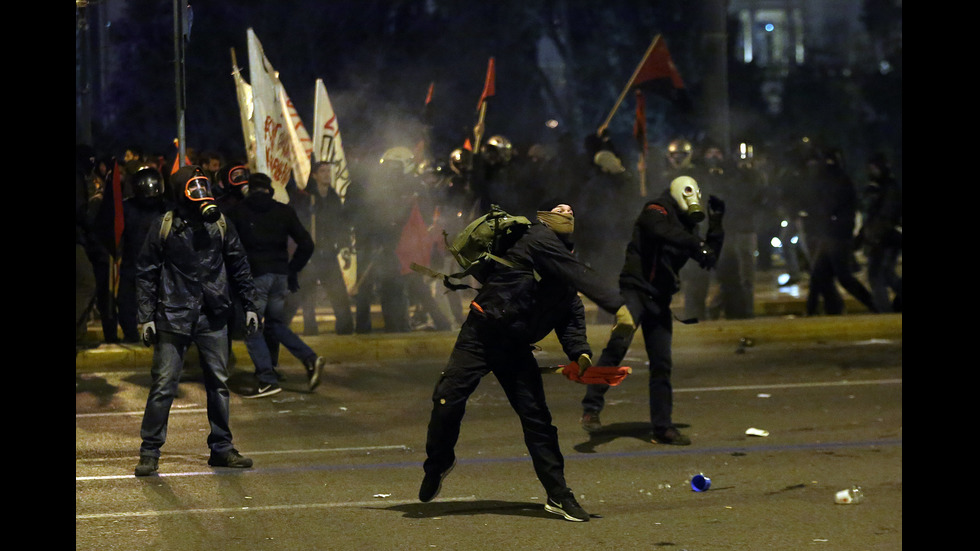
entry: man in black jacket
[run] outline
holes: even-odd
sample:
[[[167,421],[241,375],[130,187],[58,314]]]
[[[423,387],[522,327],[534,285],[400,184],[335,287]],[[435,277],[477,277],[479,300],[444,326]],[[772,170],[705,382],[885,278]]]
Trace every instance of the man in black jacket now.
[[[177,393],[186,350],[192,343],[197,345],[204,374],[210,432],[207,440],[210,451],[209,465],[242,468],[252,467],[252,459],[241,456],[233,446],[229,423],[228,354],[228,317],[231,310],[230,287],[238,294],[244,306],[247,330],[257,333],[256,295],[245,250],[234,227],[225,223],[214,201],[207,178],[199,166],[184,166],[171,176],[169,185],[174,195],[175,209],[157,219],[150,228],[137,261],[137,294],[139,331],[145,345],[154,344],[152,382],[141,426],[140,460],[135,469],[135,476],[147,476],[157,471],[161,448],[166,439],[170,408]]]
[[[688,176],[681,176],[674,179],[659,197],[646,203],[635,223],[631,240],[627,246],[625,261],[619,279],[619,286],[627,307],[636,323],[641,328],[650,365],[649,402],[652,429],[651,442],[678,445],[690,444],[689,438],[679,432],[672,423],[672,389],[670,378],[672,367],[672,314],[670,308],[671,297],[680,289],[679,272],[689,258],[695,259],[703,270],[713,268],[723,243],[722,218],[725,203],[712,196],[708,202],[708,230],[704,240],[696,233],[696,225],[705,218],[697,181]],[[599,417],[609,385],[590,384],[582,401],[584,411],[582,421],[583,428],[591,433],[602,429]],[[619,366],[628,351],[633,335],[612,334],[596,365],[601,366]]]
[[[312,256],[314,249],[313,239],[301,223],[293,208],[274,199],[271,179],[263,173],[250,174],[247,196],[229,212],[229,217],[237,229],[245,248],[255,283],[257,297],[256,304],[257,310],[264,318],[264,332],[268,332],[275,341],[286,347],[289,352],[302,361],[307,373],[310,390],[316,389],[324,361],[289,328],[289,321],[284,316],[285,299],[288,292],[298,290],[298,274]],[[259,333],[245,338],[247,349],[254,364],[257,388],[245,398],[258,398],[272,395],[281,391],[266,338]],[[296,249],[290,259],[288,241],[291,237],[296,244]]]
[[[536,473],[547,493],[546,510],[572,521],[589,521],[589,516],[576,501],[564,478],[564,463],[552,418],[545,401],[542,377],[532,352],[533,344],[554,330],[567,357],[585,367],[591,364],[591,350],[587,341],[583,305],[576,292],[582,292],[606,311],[617,314],[617,330],[633,331],[632,322],[617,289],[604,286],[595,272],[577,260],[568,246],[574,220],[568,204],[559,204],[550,211],[538,211],[540,223],[532,224],[501,256],[517,267],[492,264],[488,273],[481,277],[483,285],[473,301],[448,362],[433,392],[433,406],[427,432],[425,471],[418,498],[427,503],[438,494],[443,479],[456,465],[455,448],[467,400],[484,376],[492,371],[521,420],[525,440]]]

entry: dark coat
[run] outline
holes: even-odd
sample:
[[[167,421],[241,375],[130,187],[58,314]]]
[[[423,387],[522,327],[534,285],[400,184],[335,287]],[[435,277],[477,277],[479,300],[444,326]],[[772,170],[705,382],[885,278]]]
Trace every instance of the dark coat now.
[[[245,312],[255,311],[256,294],[245,249],[233,224],[228,224],[224,237],[216,223],[201,223],[195,230],[176,209],[170,234],[163,242],[160,237],[163,215],[156,219],[152,225],[137,260],[137,285],[138,323],[156,322],[157,330],[191,335],[202,311],[215,323],[211,329],[221,327],[221,320],[227,320],[231,313],[230,284],[238,294]]]
[[[700,250],[703,243],[711,247],[719,255],[724,236],[720,223],[713,223],[709,217],[707,234],[703,241],[696,231],[696,226],[679,215],[680,207],[667,188],[658,198],[646,203],[634,225],[632,236],[626,250],[626,257],[620,277],[620,286],[644,291],[665,304],[680,288],[678,273],[685,263]]]
[[[591,353],[586,338],[584,307],[577,293],[581,292],[606,311],[613,313],[624,303],[617,289],[604,286],[595,271],[578,261],[553,231],[539,223],[535,223],[501,256],[520,268],[511,268],[495,263],[484,279],[484,283],[471,305],[471,314],[497,324],[514,340],[531,344],[540,341],[554,329],[564,350],[570,359],[577,359],[580,353]],[[535,281],[535,272],[540,276],[540,281]]]
[[[275,200],[270,193],[252,192],[229,212],[228,216],[236,228],[247,254],[252,273],[255,277],[269,273],[288,275],[292,273],[298,273],[310,259],[314,250],[314,244],[311,235],[302,225],[293,207]],[[289,237],[297,244],[291,259],[289,253]]]

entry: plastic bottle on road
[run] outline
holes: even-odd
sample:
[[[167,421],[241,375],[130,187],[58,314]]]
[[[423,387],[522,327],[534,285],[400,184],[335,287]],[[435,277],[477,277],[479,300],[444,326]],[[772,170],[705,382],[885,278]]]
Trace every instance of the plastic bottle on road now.
[[[856,504],[862,502],[864,495],[862,489],[855,485],[854,487],[837,492],[835,500],[837,504]]]

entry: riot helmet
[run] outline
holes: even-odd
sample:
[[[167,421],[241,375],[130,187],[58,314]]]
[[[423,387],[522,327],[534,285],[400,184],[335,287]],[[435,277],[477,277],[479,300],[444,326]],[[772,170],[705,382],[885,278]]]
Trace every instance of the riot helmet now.
[[[683,138],[678,138],[669,142],[666,155],[669,163],[672,168],[680,168],[688,166],[691,162],[693,154],[693,147],[690,141]]]
[[[472,152],[466,149],[456,148],[450,155],[449,165],[451,170],[458,175],[462,175],[467,172],[472,168]]]
[[[607,150],[603,150],[596,153],[593,159],[594,164],[600,168],[603,172],[614,175],[621,174],[626,170],[621,161],[612,151]]]
[[[701,193],[698,183],[692,178],[688,176],[681,176],[674,179],[670,185],[670,194],[675,199],[679,206],[681,211],[694,223],[699,223],[706,217],[701,204]]]
[[[151,166],[145,165],[139,168],[131,177],[131,186],[135,197],[142,202],[156,202],[162,199],[164,192],[164,182],[162,174],[155,168]]]
[[[416,165],[414,153],[409,148],[402,146],[396,146],[385,151],[380,160],[381,164],[387,166],[391,165],[400,168],[404,174],[410,174],[416,171]]]
[[[511,142],[506,137],[499,135],[494,135],[489,138],[485,144],[481,146],[481,153],[488,163],[493,164],[504,164],[509,163],[513,155],[513,147]]]

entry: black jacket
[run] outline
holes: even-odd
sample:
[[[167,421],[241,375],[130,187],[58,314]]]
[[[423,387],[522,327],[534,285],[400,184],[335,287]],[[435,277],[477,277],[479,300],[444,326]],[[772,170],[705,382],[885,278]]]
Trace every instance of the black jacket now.
[[[606,311],[614,314],[624,303],[617,289],[604,286],[597,273],[577,260],[552,230],[539,223],[534,223],[501,257],[521,267],[513,268],[495,263],[486,276],[482,287],[471,305],[471,314],[498,325],[511,339],[531,344],[539,341],[554,330],[564,350],[570,359],[577,359],[579,354],[590,352],[586,337],[583,303],[577,293],[581,292]],[[535,272],[541,278],[536,282]]]
[[[239,294],[245,312],[255,311],[255,290],[245,250],[233,224],[228,224],[223,239],[218,224],[204,223],[195,229],[188,224],[178,208],[174,215],[172,228],[165,240],[161,241],[160,231],[164,216],[158,217],[151,226],[137,261],[137,285],[138,323],[156,322],[157,330],[191,335],[202,310],[213,322],[212,329],[220,328],[232,312],[230,293],[230,286]]]
[[[709,219],[707,234],[703,241],[696,231],[696,225],[679,215],[680,207],[667,188],[657,199],[647,202],[635,222],[631,240],[627,246],[625,262],[620,277],[620,287],[640,290],[648,293],[665,304],[680,288],[678,273],[685,263],[701,249],[702,242],[712,248],[719,255],[724,237],[720,221]]]
[[[311,236],[301,223],[293,207],[275,200],[271,193],[253,192],[231,210],[228,216],[236,228],[247,254],[252,273],[254,277],[269,273],[288,275],[292,273],[298,273],[308,262],[314,252],[314,244]],[[289,255],[288,238],[293,239],[297,246],[291,259]]]

